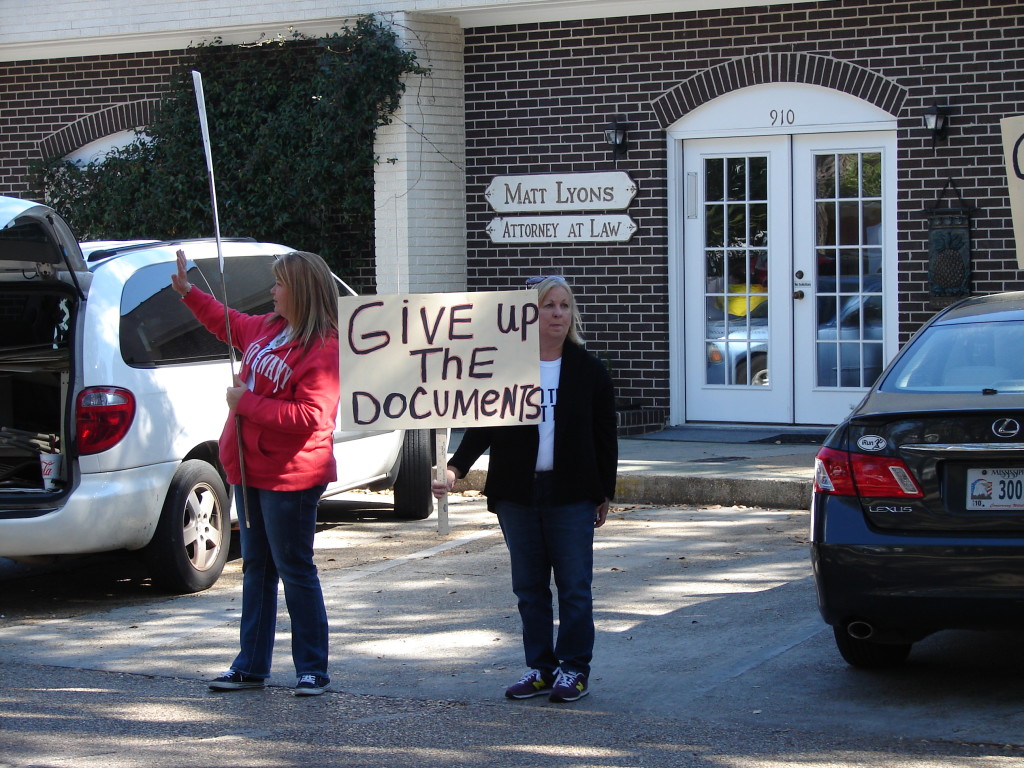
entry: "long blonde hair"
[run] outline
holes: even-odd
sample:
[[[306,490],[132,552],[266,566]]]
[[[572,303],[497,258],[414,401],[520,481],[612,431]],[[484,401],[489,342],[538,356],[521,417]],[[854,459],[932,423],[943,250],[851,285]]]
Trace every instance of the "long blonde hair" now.
[[[320,256],[309,252],[294,251],[280,255],[273,263],[272,272],[274,277],[289,289],[289,306],[294,317],[292,332],[305,346],[315,339],[322,341],[338,329],[338,291],[332,274],[328,266]]]

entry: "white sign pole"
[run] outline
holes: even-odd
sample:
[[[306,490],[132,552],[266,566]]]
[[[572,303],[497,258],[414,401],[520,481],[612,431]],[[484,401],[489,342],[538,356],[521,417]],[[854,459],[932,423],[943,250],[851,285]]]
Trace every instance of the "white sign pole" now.
[[[447,430],[439,429],[436,433],[436,479],[443,483],[447,484]],[[437,509],[438,533],[444,537],[449,534],[448,506],[448,494],[445,495],[437,499]]]
[[[236,374],[236,359],[229,319],[225,279],[225,272],[221,240],[212,153],[201,72],[193,70],[192,75],[197,104],[203,148],[207,167],[217,255],[224,306],[226,335],[233,387]],[[247,501],[245,461],[243,452],[241,419],[236,412],[235,419],[236,440],[238,447],[244,514],[246,527],[250,527]]]

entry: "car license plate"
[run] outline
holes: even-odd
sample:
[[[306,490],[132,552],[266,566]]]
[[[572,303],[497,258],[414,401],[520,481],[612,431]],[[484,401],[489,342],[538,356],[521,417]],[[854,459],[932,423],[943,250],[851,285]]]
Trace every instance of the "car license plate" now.
[[[988,510],[1005,511],[1024,510],[1024,468],[972,468],[967,471],[966,509],[971,510]]]

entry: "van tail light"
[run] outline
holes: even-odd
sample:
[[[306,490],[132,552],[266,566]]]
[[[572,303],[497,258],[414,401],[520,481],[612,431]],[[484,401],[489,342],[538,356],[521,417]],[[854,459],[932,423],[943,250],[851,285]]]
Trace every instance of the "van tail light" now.
[[[134,396],[129,390],[113,387],[91,387],[82,390],[78,395],[76,413],[76,428],[79,455],[89,455],[99,453],[112,447],[122,440],[131,426],[135,415],[136,405]]]
[[[917,498],[924,495],[904,462],[896,457],[878,456],[847,452],[830,448],[821,448],[815,459],[814,490],[821,493],[846,496],[897,498]]]

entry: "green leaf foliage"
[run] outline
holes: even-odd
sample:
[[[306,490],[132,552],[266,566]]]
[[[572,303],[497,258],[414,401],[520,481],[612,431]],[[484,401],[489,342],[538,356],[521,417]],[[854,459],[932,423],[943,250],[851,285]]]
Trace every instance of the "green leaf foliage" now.
[[[251,45],[228,46],[217,40],[188,48],[188,60],[173,74],[153,124],[141,130],[134,141],[98,162],[82,166],[57,158],[45,159],[34,170],[50,204],[65,215],[83,239],[166,239],[213,236],[214,230],[209,185],[191,69],[202,73],[216,183],[221,237],[251,237],[321,254],[339,275],[356,282],[373,253],[373,142],[375,129],[390,122],[404,92],[403,74],[426,74],[413,53],[401,50],[395,33],[374,16],[363,16],[339,32],[316,40],[295,32]]]

